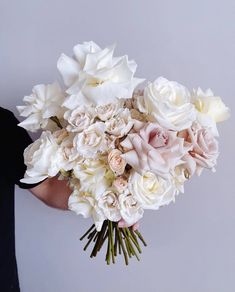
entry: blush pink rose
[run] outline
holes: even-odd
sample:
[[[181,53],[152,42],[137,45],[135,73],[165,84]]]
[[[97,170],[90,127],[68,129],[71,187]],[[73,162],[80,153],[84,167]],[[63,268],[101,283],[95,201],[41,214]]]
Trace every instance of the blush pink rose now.
[[[202,127],[200,124],[195,122],[192,127],[180,133],[179,136],[185,139],[185,142],[189,145],[191,144],[190,150],[187,155],[183,158],[185,162],[185,165],[191,175],[195,174],[200,175],[203,169],[206,168],[215,171],[215,167],[219,153],[218,148],[218,142],[215,138],[211,130],[212,129]]]
[[[126,162],[121,156],[122,152],[121,151],[117,149],[114,149],[109,153],[108,158],[108,162],[111,169],[114,173],[117,176],[122,175],[124,172],[126,166]]]
[[[126,139],[121,143],[125,153],[122,156],[129,165],[139,173],[141,174],[147,171],[150,171],[156,174],[166,178],[169,176],[170,170],[174,169],[178,164],[182,163],[181,158],[187,153],[188,149],[184,145],[184,139],[177,137],[177,132],[167,130],[163,128],[156,123],[146,123],[148,124],[139,123],[137,124],[139,125],[134,128],[134,132],[127,135]]]

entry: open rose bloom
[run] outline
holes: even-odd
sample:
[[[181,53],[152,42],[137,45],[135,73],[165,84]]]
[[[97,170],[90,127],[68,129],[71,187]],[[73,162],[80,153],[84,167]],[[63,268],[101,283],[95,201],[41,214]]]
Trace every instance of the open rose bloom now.
[[[18,106],[19,113],[25,118],[19,125],[30,131],[41,131],[41,137],[25,149],[24,157],[27,168],[23,183],[35,183],[56,175],[67,180],[72,190],[68,204],[70,209],[86,218],[91,217],[94,223],[85,235],[89,239],[85,250],[92,241],[96,242],[90,256],[95,257],[105,241],[107,242],[106,263],[114,262],[118,252],[123,253],[126,264],[132,255],[137,257],[141,251],[139,241],[145,242],[139,231],[132,228],[143,216],[146,209],[157,210],[161,207],[175,201],[176,196],[184,191],[184,185],[194,174],[200,175],[204,169],[215,171],[218,155],[218,132],[217,123],[227,119],[230,113],[220,97],[214,95],[210,89],[204,92],[200,89],[190,91],[184,86],[176,82],[160,77],[153,82],[144,82],[144,79],[134,77],[137,65],[125,55],[120,57],[114,56],[114,45],[103,49],[92,41],[74,46],[72,58],[62,53],[56,65],[62,77],[62,85],[57,82],[47,85],[38,84],[34,87],[31,94],[24,97],[24,106]],[[120,228],[118,222],[124,223],[124,228]]]

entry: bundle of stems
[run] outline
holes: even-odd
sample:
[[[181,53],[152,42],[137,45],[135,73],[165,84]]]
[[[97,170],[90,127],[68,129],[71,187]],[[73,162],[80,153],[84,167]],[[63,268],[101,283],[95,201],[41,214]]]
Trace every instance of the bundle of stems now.
[[[93,241],[94,242],[94,246],[90,255],[91,258],[96,257],[97,254],[101,249],[105,241],[107,242],[106,262],[109,266],[112,261],[113,265],[115,262],[115,258],[119,254],[123,254],[126,266],[127,264],[128,266],[129,260],[132,256],[136,257],[138,261],[140,260],[139,255],[142,251],[139,242],[140,240],[144,246],[148,246],[147,245],[143,237],[138,230],[135,230],[131,227],[119,228],[117,222],[113,222],[109,220],[105,220],[102,226],[101,231],[98,232],[95,227],[94,223],[80,239],[81,240],[87,237],[88,241],[84,247],[84,252]]]

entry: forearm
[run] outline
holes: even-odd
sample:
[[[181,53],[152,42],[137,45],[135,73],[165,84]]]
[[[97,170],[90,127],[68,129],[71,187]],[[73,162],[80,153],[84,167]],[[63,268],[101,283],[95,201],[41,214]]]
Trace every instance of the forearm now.
[[[57,177],[52,177],[54,178],[49,178],[44,181],[39,185],[29,190],[33,193],[33,194],[47,205],[51,207],[66,210],[68,210],[68,199],[71,193],[71,190],[68,185],[67,181],[63,180],[58,180]]]

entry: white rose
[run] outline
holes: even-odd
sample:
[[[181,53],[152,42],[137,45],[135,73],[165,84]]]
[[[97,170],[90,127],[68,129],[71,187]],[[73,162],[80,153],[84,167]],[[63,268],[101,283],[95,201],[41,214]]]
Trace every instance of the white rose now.
[[[119,101],[120,102],[111,103],[104,105],[97,106],[95,109],[96,113],[97,116],[100,120],[105,121],[115,116],[119,109],[123,106],[123,102]]]
[[[111,190],[106,190],[101,196],[98,201],[98,205],[99,207],[103,212],[107,219],[115,222],[119,221],[121,218],[119,205],[118,196]]]
[[[106,219],[102,211],[98,206],[97,201],[91,193],[85,192],[81,192],[77,190],[74,190],[72,194],[71,194],[69,198],[68,205],[70,210],[75,212],[77,215],[81,215],[85,218],[92,217],[94,221],[97,231],[100,231],[102,227],[104,219],[105,220]]]
[[[80,106],[73,110],[69,110],[65,112],[64,117],[68,122],[69,124],[66,129],[70,132],[81,132],[85,129],[86,129],[93,123],[94,119],[94,109],[90,107],[88,108],[84,106]]]
[[[142,208],[147,209],[157,209],[161,206],[169,204],[170,202],[174,200],[176,193],[177,195],[177,190],[171,180],[167,180],[150,172],[147,172],[142,175],[132,170],[129,180],[129,189],[133,196],[140,204]]]
[[[230,112],[229,108],[225,105],[219,96],[214,96],[213,92],[209,89],[204,92],[199,87],[197,90],[193,90],[192,97],[192,101],[194,104],[196,108],[197,112],[197,119],[200,124],[204,127],[210,127],[212,131],[215,136],[218,136],[218,132],[217,128],[216,123],[221,122],[229,118],[230,116]]]
[[[104,160],[100,159],[92,160],[94,159],[85,159],[82,163],[78,164],[74,167],[73,174],[74,172],[75,177],[79,179],[81,184],[81,190],[86,192],[90,192],[94,194],[98,197],[108,188],[111,186],[113,181],[114,177],[110,170],[109,170],[108,166]]]
[[[38,139],[26,148],[24,152],[24,159],[27,169],[25,174],[25,178],[21,179],[21,182],[31,184],[39,182],[43,180],[48,177],[56,176],[60,169],[60,165],[57,163],[58,159],[58,151],[59,147],[55,139],[51,133],[47,131],[44,131],[39,139]]]
[[[128,109],[124,109],[118,113],[115,117],[105,122],[106,128],[106,130],[108,133],[117,137],[122,137],[128,133],[131,129],[133,127],[134,123],[131,117],[130,111]]]
[[[139,221],[143,216],[144,211],[141,207],[139,203],[134,197],[132,194],[129,194],[125,192],[119,195],[120,212],[122,217],[127,224],[131,226],[132,225]]]
[[[96,157],[98,153],[103,153],[107,151],[107,144],[105,131],[105,127],[104,123],[100,122],[95,122],[97,123],[93,124],[86,129],[82,132],[76,135],[74,139],[74,146],[79,154],[87,158],[92,158]]]
[[[142,80],[133,77],[137,66],[134,61],[129,61],[127,56],[119,57],[113,57],[114,46],[109,47],[102,50],[100,47],[93,42],[84,42],[86,43],[76,45],[74,48],[74,59],[62,54],[58,61],[57,66],[64,80],[65,85],[68,87],[67,92],[69,95],[64,104],[68,109],[73,109],[82,104],[87,104],[102,105],[115,102],[120,98],[131,97],[134,89]]]
[[[23,100],[26,104],[25,106],[16,106],[21,116],[25,117],[27,118],[18,125],[30,131],[34,132],[39,129],[47,126],[49,118],[56,115],[58,119],[62,118],[64,111],[62,107],[62,104],[64,100],[64,94],[61,89],[58,83],[55,83],[47,85],[40,84],[33,87],[32,94],[28,96],[25,96]]]
[[[196,113],[194,105],[190,101],[190,94],[186,87],[174,81],[169,81],[162,77],[160,77],[152,83],[148,84],[144,91],[144,96],[137,97],[136,105],[139,110],[143,113],[150,115],[152,117],[153,121],[157,121],[160,125],[168,129],[178,131],[185,129],[190,127],[192,123],[196,118]]]

